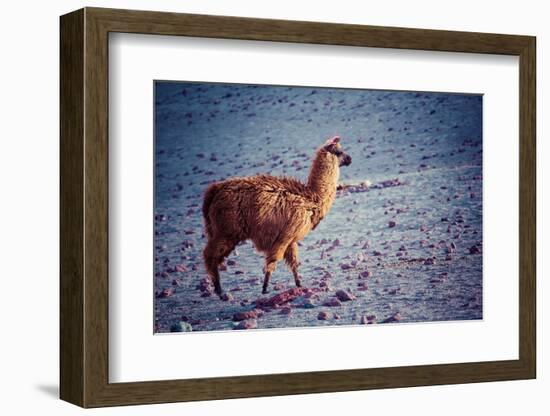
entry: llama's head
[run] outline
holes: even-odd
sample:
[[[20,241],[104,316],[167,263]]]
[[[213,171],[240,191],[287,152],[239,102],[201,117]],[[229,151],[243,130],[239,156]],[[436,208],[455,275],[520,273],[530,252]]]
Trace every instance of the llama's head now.
[[[340,143],[340,136],[335,136],[325,141],[327,142],[323,145],[323,149],[329,154],[329,157],[333,157],[338,164],[338,166],[347,166],[351,164],[352,160],[351,156],[343,151],[343,149]]]

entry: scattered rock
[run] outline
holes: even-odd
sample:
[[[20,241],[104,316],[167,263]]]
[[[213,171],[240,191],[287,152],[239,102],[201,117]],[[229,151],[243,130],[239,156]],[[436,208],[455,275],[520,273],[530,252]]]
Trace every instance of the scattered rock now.
[[[302,287],[296,287],[287,290],[267,299],[263,298],[256,301],[256,305],[261,308],[270,307],[274,307],[282,305],[287,303],[295,299],[308,293],[314,291],[308,288]]]
[[[290,315],[292,311],[292,309],[291,308],[287,306],[288,307],[283,307],[280,312],[280,314],[285,315]]]
[[[239,312],[233,315],[233,321],[241,321],[251,319],[255,319],[261,316],[262,312],[257,310],[251,310],[249,311]]]
[[[223,293],[222,297],[221,295],[221,300],[226,301],[233,301],[234,299],[233,295],[230,293]]]
[[[335,294],[338,300],[343,302],[347,301],[351,301],[355,299],[356,299],[356,297],[348,291],[340,289]]]
[[[317,317],[318,320],[328,320],[330,316],[329,317],[329,313],[322,311],[321,313],[320,311]]]
[[[398,312],[393,315],[389,317],[382,321],[382,323],[393,323],[401,321],[402,317],[400,313]]]
[[[353,268],[353,266],[349,264],[345,263],[341,263],[343,264],[340,264],[341,269],[344,270],[349,270]]]
[[[481,253],[481,249],[476,245],[473,246],[469,248],[469,253],[472,254],[479,254]]]
[[[156,298],[165,298],[173,296],[174,292],[174,289],[170,287],[171,288],[167,288],[163,289],[159,294],[158,292]]]
[[[182,321],[175,323],[170,326],[170,332],[192,332],[193,329],[191,324],[187,322],[183,321]]]
[[[389,221],[388,226],[390,228],[392,228],[396,226],[396,222],[394,221]]]
[[[335,298],[331,298],[323,303],[323,306],[330,307],[338,307],[342,305],[341,301],[338,298],[334,297]]]
[[[235,325],[233,329],[236,330],[240,330],[253,329],[257,328],[257,321],[254,319],[250,319],[248,320],[244,320]]]

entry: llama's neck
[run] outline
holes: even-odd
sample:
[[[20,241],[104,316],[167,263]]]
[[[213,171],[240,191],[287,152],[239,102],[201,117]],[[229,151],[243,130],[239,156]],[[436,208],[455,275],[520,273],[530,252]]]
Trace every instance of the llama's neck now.
[[[307,186],[312,192],[317,203],[319,203],[321,212],[321,217],[324,217],[331,207],[336,195],[336,189],[339,176],[339,168],[337,160],[331,155],[323,151],[319,151],[314,160],[309,174]]]

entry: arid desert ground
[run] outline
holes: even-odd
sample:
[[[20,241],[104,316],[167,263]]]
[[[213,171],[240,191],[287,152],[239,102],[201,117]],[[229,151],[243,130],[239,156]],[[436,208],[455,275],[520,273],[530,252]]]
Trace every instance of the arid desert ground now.
[[[155,88],[155,273],[154,280],[155,332],[174,332],[422,322],[482,319],[482,96],[462,94],[258,86],[196,83],[157,82]],[[337,196],[332,209],[316,228],[299,245],[303,288],[297,290],[290,271],[282,261],[271,278],[271,293],[262,296],[263,258],[250,243],[241,244],[228,258],[220,276],[226,300],[214,294],[201,259],[205,241],[201,207],[204,190],[209,183],[231,177],[261,174],[286,175],[305,180],[316,148],[335,134],[341,136],[341,145],[354,160],[350,166],[342,167]]]

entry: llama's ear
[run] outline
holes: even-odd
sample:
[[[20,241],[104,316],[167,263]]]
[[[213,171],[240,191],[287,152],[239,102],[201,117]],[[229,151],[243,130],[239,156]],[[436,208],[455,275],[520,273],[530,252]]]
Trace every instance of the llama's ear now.
[[[340,138],[339,136],[335,136],[327,140],[324,146],[327,147],[329,147],[334,145],[340,142]]]

